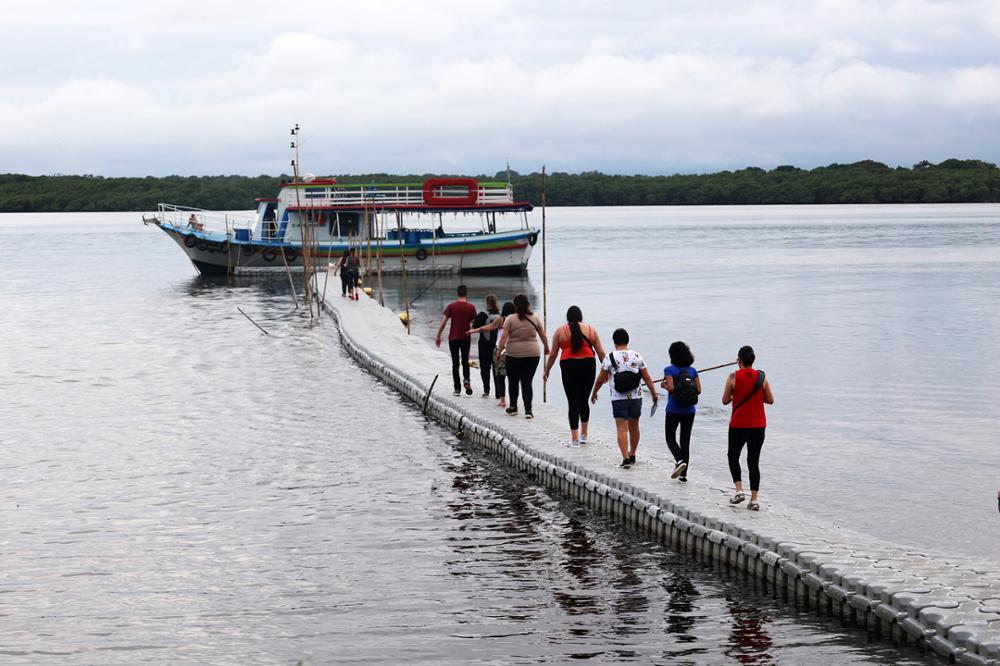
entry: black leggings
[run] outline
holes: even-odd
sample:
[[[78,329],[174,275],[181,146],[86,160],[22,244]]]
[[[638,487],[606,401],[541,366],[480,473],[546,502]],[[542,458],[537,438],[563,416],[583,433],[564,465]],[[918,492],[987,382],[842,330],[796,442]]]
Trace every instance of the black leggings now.
[[[676,462],[685,461],[688,465],[690,471],[690,441],[695,413],[681,414],[666,412],[665,417],[665,436],[668,447]],[[680,425],[680,441],[679,444],[676,435],[678,425]]]
[[[752,491],[758,491],[760,482],[759,459],[765,436],[765,428],[736,428],[730,427],[728,434],[728,459],[731,475],[734,482],[741,481],[740,457],[743,447],[747,445],[747,460],[749,471],[750,487]]]
[[[596,363],[593,357],[588,358],[566,359],[560,361],[560,367],[563,387],[567,398],[570,430],[577,430],[581,421],[585,423],[589,422],[590,410],[589,397],[596,377]]]
[[[348,291],[352,284],[352,272],[348,269],[342,267],[340,274],[342,286],[342,295],[347,295]]]
[[[532,401],[533,395],[532,382],[540,360],[540,356],[526,357],[515,357],[507,356],[506,361],[507,374],[509,381],[508,390],[510,398],[509,408],[517,408],[519,393],[523,394],[524,408],[526,413],[532,413]]]
[[[451,353],[453,381],[455,390],[459,391],[462,387],[459,374],[459,356],[461,356],[462,373],[465,381],[470,381],[469,357],[471,342],[470,338],[463,340],[449,340],[449,349]]]
[[[495,344],[489,343],[485,344],[480,340],[478,347],[480,370],[483,386],[484,393],[488,394],[490,391],[490,379],[493,374]]]

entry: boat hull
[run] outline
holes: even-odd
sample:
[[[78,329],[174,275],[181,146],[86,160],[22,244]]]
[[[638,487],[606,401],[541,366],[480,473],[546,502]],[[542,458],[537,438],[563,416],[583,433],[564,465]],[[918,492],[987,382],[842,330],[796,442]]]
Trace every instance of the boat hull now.
[[[520,230],[513,232],[448,236],[438,239],[422,239],[418,242],[399,244],[398,240],[353,244],[360,252],[363,271],[377,272],[380,260],[383,273],[401,272],[404,264],[407,271],[519,275],[526,271],[531,252],[539,237],[534,230]],[[232,240],[224,235],[161,223],[156,224],[178,244],[199,271],[206,275],[270,271],[303,270],[302,244],[265,241]],[[312,248],[311,254],[314,266],[321,271],[337,261],[348,247],[348,243],[331,243]]]

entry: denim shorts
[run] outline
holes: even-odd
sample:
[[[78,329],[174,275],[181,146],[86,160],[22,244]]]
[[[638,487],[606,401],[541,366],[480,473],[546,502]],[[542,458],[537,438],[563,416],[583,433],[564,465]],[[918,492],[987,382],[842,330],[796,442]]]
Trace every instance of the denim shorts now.
[[[611,400],[613,417],[616,419],[640,419],[642,410],[642,398],[635,399]]]

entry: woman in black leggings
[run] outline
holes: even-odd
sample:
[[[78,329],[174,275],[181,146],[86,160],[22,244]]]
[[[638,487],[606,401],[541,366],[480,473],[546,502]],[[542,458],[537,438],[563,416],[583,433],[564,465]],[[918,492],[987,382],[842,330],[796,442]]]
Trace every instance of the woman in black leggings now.
[[[758,497],[760,482],[759,460],[765,437],[766,420],[764,404],[774,404],[774,398],[769,384],[763,372],[752,368],[755,358],[754,349],[745,345],[738,351],[738,362],[739,370],[729,375],[725,385],[722,401],[723,405],[733,404],[728,440],[728,460],[731,474],[735,487],[735,493],[729,503],[738,504],[746,499],[742,484],[740,461],[741,450],[746,446],[750,481],[751,495],[747,508],[751,510],[759,510]]]
[[[514,298],[515,314],[505,318],[502,336],[497,348],[497,356],[506,352],[506,366],[509,383],[508,390],[510,401],[506,413],[513,416],[518,414],[518,398],[523,395],[526,418],[533,419],[532,404],[532,381],[540,360],[540,352],[539,339],[544,347],[544,355],[549,353],[548,341],[540,319],[532,313],[527,296],[522,293]]]
[[[582,313],[579,307],[574,305],[569,308],[566,315],[567,324],[556,330],[553,335],[551,350],[547,358],[544,374],[546,382],[557,357],[561,354],[560,369],[563,387],[567,397],[569,422],[571,438],[567,445],[574,448],[587,441],[590,410],[589,396],[596,376],[595,355],[603,362],[605,353],[596,330],[582,322]]]

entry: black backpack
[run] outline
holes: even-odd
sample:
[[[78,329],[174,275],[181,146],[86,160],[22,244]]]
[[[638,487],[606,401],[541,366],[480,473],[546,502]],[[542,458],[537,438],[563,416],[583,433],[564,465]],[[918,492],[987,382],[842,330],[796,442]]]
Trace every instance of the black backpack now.
[[[699,396],[696,388],[695,380],[686,369],[680,369],[678,375],[674,381],[674,389],[672,395],[675,404],[681,407],[687,407],[697,405]]]
[[[620,370],[614,356],[612,351],[609,355],[611,365],[616,369],[613,378],[613,384],[615,389],[618,393],[625,394],[635,390],[641,385],[641,373],[627,370]]]

